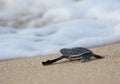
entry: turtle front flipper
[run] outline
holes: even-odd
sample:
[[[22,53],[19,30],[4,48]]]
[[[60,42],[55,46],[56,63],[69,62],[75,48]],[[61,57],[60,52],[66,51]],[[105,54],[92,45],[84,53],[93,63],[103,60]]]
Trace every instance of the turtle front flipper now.
[[[61,57],[55,58],[57,59],[49,60],[48,60],[44,62],[41,63],[44,65],[49,65],[60,60],[64,58],[62,55]]]

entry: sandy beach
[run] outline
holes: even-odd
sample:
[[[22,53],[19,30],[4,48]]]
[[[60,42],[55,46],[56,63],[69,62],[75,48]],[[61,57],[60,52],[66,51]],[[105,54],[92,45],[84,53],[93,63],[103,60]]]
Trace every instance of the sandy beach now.
[[[44,56],[30,57],[32,58],[15,59],[11,60],[3,61],[0,62],[0,84],[119,84],[120,82],[120,43],[118,42],[119,43],[115,43],[102,46],[98,47],[90,48],[92,50],[96,53],[102,55],[106,57],[103,59],[97,60],[93,60],[89,62],[85,63],[82,63],[78,61],[74,61],[70,62],[68,60],[64,60],[60,61],[59,62],[49,66],[44,66],[40,63],[43,61],[54,58],[60,55],[60,54]]]

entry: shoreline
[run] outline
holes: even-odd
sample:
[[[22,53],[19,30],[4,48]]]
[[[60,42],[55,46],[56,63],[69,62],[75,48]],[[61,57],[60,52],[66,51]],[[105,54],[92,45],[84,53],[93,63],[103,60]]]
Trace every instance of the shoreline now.
[[[15,59],[11,60],[3,61],[0,62],[0,83],[3,84],[49,84],[89,84],[119,84],[120,80],[120,66],[119,68],[120,64],[120,42],[116,43],[115,43],[97,47],[90,48],[94,53],[99,54],[105,56],[105,58],[103,59],[97,60],[93,60],[87,63],[82,63],[78,61],[72,61],[70,62],[66,60],[62,60],[52,65],[48,66],[44,66],[40,63],[43,61],[57,57],[59,54],[43,56],[31,57],[27,58]]]

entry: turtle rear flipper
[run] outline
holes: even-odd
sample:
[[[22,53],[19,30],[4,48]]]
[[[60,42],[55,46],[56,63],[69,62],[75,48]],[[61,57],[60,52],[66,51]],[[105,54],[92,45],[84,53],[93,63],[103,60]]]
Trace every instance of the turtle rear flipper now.
[[[99,55],[93,54],[91,55],[97,59],[101,59],[105,57]]]

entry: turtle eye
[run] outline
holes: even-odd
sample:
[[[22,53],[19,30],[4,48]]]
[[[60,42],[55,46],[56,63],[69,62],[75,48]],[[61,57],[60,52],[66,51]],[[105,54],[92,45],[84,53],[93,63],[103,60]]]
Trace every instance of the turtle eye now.
[[[63,53],[64,51],[64,49],[61,49],[60,52]]]
[[[66,49],[62,49],[59,51],[63,54],[66,54]]]

